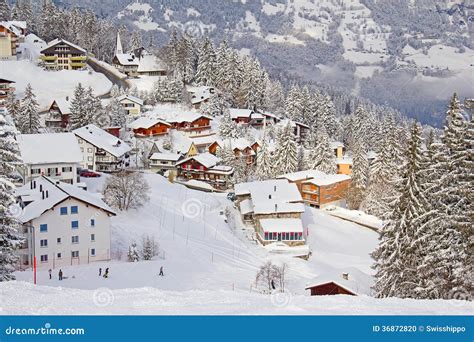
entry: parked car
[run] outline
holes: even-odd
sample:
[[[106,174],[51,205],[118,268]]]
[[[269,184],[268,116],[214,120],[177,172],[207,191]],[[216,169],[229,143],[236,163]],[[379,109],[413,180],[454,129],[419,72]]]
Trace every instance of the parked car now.
[[[231,201],[235,201],[236,197],[234,192],[231,192],[227,194],[227,199]]]
[[[102,176],[100,174],[89,170],[81,170],[80,173],[80,177],[90,178],[94,178]]]

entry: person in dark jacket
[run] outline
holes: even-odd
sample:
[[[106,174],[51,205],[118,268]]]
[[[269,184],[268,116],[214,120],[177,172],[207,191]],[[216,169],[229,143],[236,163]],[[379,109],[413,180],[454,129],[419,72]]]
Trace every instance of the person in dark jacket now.
[[[52,271],[50,268],[48,272],[49,274],[49,278],[51,281],[52,277]]]
[[[276,288],[273,278],[271,281],[271,286],[274,291]]]
[[[108,278],[109,274],[109,268],[106,268],[103,276],[104,278]]]
[[[162,265],[160,268],[160,271],[159,276],[164,276],[163,267]]]
[[[59,274],[59,280],[62,281],[63,279],[63,273],[61,269],[60,268],[59,272],[58,276]]]
[[[99,276],[103,275],[102,274],[102,268],[99,268]]]

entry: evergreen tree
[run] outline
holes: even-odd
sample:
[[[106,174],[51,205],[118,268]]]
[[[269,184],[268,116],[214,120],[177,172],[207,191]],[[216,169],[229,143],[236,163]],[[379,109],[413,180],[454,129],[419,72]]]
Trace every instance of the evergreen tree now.
[[[274,168],[273,164],[272,155],[265,137],[265,131],[264,136],[262,141],[262,145],[260,147],[257,152],[257,156],[256,163],[257,161],[256,175],[259,180],[263,180],[270,179],[274,177]]]
[[[224,115],[229,109],[229,103],[224,94],[217,91],[216,93],[211,96],[207,102],[202,105],[200,109],[201,113],[210,116],[215,117]]]
[[[110,115],[110,123],[112,127],[125,127],[127,118],[127,114],[125,110],[119,102],[116,97],[112,97],[111,101],[108,104],[106,108],[106,112]]]
[[[316,145],[311,148],[306,162],[306,166],[310,169],[317,170],[329,174],[333,174],[337,173],[337,166],[334,153],[330,145],[329,137],[327,133],[324,124],[319,129],[317,134],[318,140]]]
[[[90,93],[84,89],[81,83],[78,83],[74,91],[74,96],[71,102],[71,106],[70,108],[71,112],[69,124],[71,130],[79,128],[88,124],[92,122],[88,109],[92,107],[90,102],[86,101],[87,97],[89,97]]]
[[[216,78],[216,67],[217,59],[215,51],[212,43],[208,37],[206,37],[200,49],[199,48],[197,69],[195,77],[195,81],[198,85],[205,86],[214,86]]]
[[[18,129],[21,133],[25,134],[29,134],[38,133],[40,126],[40,122],[38,110],[38,104],[36,100],[36,97],[30,84],[29,83],[25,89],[25,94],[21,102],[21,108],[20,113],[17,119]]]
[[[13,175],[17,165],[21,163],[18,148],[15,139],[15,130],[6,120],[4,116],[0,114],[0,281],[7,281],[15,279],[13,272],[15,271],[15,265],[17,265],[18,259],[15,249],[19,248],[22,239],[18,233],[19,224],[10,216],[10,208],[15,202],[15,188]]]
[[[18,119],[20,115],[21,111],[21,101],[17,100],[15,95],[14,92],[9,92],[6,101],[5,106],[7,110],[8,114],[13,120],[16,126],[17,124],[18,126]]]
[[[129,262],[137,262],[140,260],[139,253],[137,247],[137,245],[134,241],[129,247],[128,253],[127,256]]]
[[[374,288],[377,297],[385,297],[418,298],[420,286],[426,281],[420,273],[419,268],[423,263],[424,256],[431,253],[427,250],[426,231],[437,224],[423,189],[421,138],[421,129],[416,122],[412,128],[407,154],[407,161],[403,169],[404,171],[401,178],[397,184],[399,188],[399,195],[391,205],[391,212],[388,219],[381,230],[379,248],[372,254],[375,260],[376,280]]]
[[[231,118],[230,111],[226,110],[219,123],[219,133],[221,137],[225,139],[236,138],[238,133],[237,130],[237,125]]]
[[[7,0],[0,0],[0,21],[6,21],[10,20],[10,9],[6,1]]]
[[[360,206],[365,196],[366,188],[368,183],[369,171],[369,165],[367,157],[367,152],[362,138],[358,138],[353,141],[353,155],[352,162],[353,160],[351,182],[349,189],[347,198],[348,204],[351,209],[359,209]]]
[[[132,35],[130,41],[130,46],[129,50],[132,51],[133,51],[142,47],[143,47],[142,42],[142,37],[140,33],[136,30],[135,29],[132,33]]]
[[[298,85],[294,85],[289,92],[286,99],[285,106],[285,113],[286,117],[290,119],[295,121],[299,121],[301,118],[302,107],[300,97],[300,93],[301,93],[300,89]]]
[[[274,157],[275,157],[275,167],[277,175],[289,173],[297,171],[298,167],[298,150],[296,141],[293,132],[293,128],[290,121],[281,129],[279,136],[277,138],[277,144]]]

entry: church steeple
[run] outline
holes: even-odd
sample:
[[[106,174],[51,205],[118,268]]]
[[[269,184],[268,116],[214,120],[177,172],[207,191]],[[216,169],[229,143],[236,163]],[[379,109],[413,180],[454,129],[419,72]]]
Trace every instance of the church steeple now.
[[[122,43],[121,45],[120,35],[119,31],[117,31],[116,48],[116,55],[121,54],[123,54]]]

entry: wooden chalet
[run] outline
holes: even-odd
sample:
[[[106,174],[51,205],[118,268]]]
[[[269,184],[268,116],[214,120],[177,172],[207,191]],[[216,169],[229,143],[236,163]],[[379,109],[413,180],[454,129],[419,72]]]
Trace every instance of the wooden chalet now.
[[[183,132],[188,135],[193,135],[197,136],[202,135],[207,135],[211,134],[211,122],[212,118],[206,115],[201,114],[192,112],[186,112],[178,115],[172,119],[169,120],[172,128]]]
[[[9,80],[0,78],[0,109],[4,109],[5,107],[6,101],[10,93],[13,93],[16,89],[11,85],[16,82]]]
[[[129,126],[133,131],[134,135],[137,137],[147,137],[160,136],[168,134],[168,131],[171,126],[171,124],[163,120],[146,117],[141,117],[130,124]]]
[[[64,98],[66,99],[58,99],[53,101],[49,108],[45,117],[45,123],[46,127],[55,131],[65,131],[68,127],[71,113],[69,97]]]

